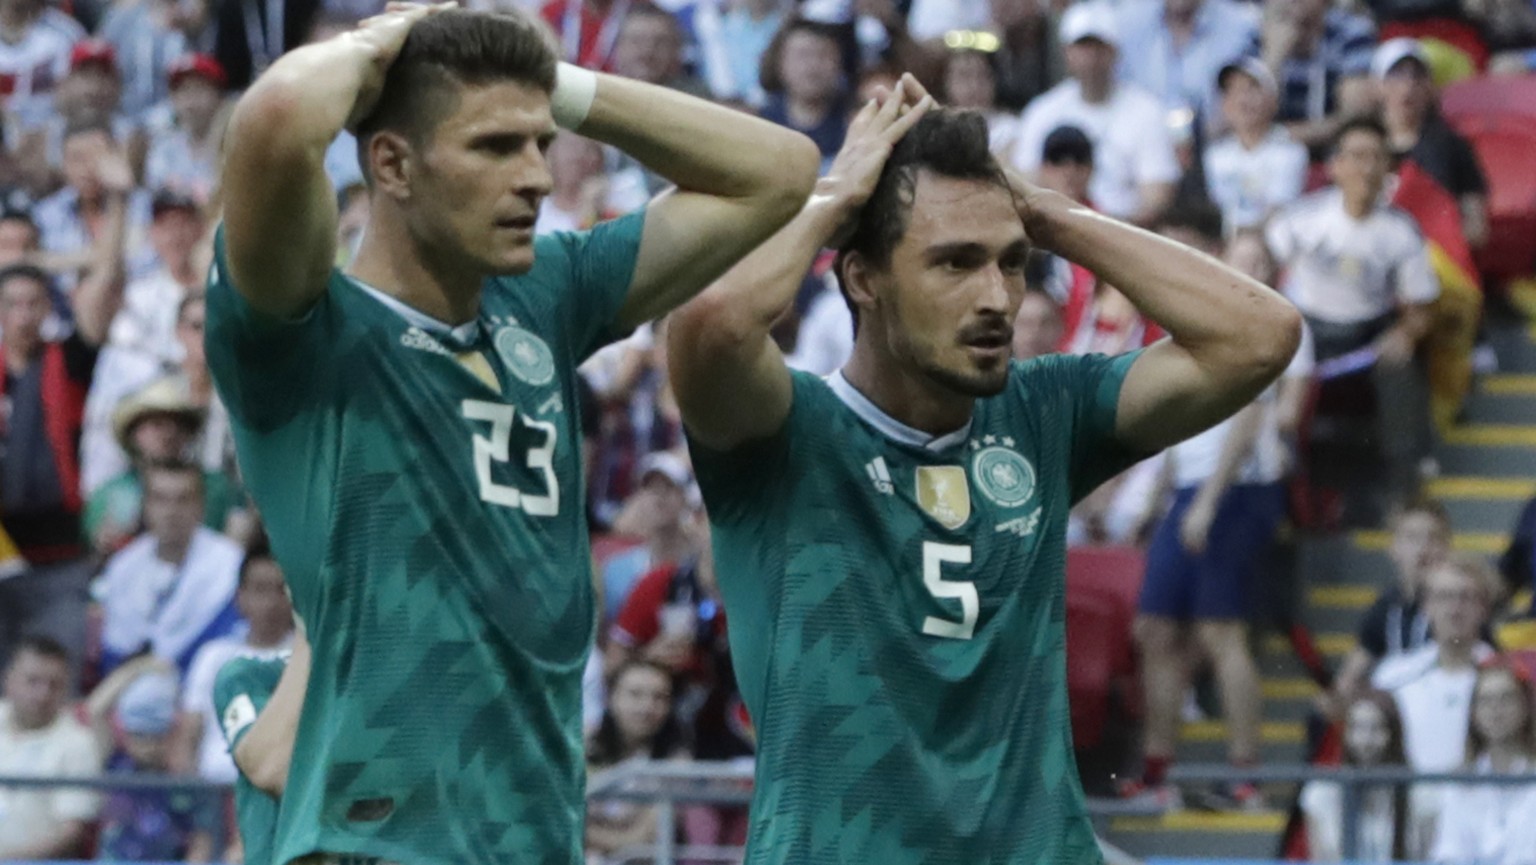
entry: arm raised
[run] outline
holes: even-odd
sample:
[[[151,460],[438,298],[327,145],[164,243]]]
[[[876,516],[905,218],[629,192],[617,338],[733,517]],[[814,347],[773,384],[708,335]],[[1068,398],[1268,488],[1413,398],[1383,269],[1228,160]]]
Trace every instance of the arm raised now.
[[[221,179],[226,203],[224,215],[228,259],[236,287],[253,308],[281,319],[301,316],[323,293],[335,258],[337,201],[323,166],[325,150],[347,125],[366,115],[376,101],[388,66],[398,53],[411,27],[425,16],[448,6],[391,5],[388,11],[335,38],[296,49],[280,58],[254,83],[235,106],[226,139],[230,143]]]
[[[659,317],[692,297],[791,219],[801,207],[815,182],[820,155],[807,137],[744,113],[663,88],[613,76],[599,75],[592,107],[578,130],[581,134],[618,147],[678,187],[659,197],[648,209],[633,279],[618,324],[626,329]],[[590,74],[561,66],[561,77]]]
[[[1115,435],[1129,447],[1148,452],[1159,450],[1208,428],[1248,404],[1284,371],[1296,351],[1301,335],[1301,315],[1277,293],[1204,254],[1141,229],[1104,217],[1055,193],[1039,190],[1014,174],[1012,178],[1028,232],[1036,243],[1084,266],[1119,289],[1141,312],[1167,330],[1170,337],[1148,348],[1129,370],[1119,397]]]
[[[903,113],[909,82],[904,80],[881,104],[869,102],[853,120],[846,141],[827,176],[818,181],[815,192],[790,223],[755,250],[695,300],[675,313],[668,323],[669,365],[674,389],[691,436],[713,449],[724,450],[775,433],[791,410],[792,383],[781,352],[770,336],[770,329],[790,306],[812,261],[857,214],[872,192],[893,146],[933,103],[926,95]]]

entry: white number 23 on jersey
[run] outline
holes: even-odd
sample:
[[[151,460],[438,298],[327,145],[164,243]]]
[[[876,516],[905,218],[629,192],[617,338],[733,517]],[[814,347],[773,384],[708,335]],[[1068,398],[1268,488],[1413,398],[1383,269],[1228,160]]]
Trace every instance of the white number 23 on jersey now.
[[[556,516],[559,511],[559,487],[553,466],[553,456],[557,438],[557,430],[554,424],[525,416],[522,421],[525,426],[543,433],[544,443],[527,451],[526,464],[529,468],[542,472],[547,493],[538,495],[496,482],[492,476],[492,463],[507,463],[510,459],[510,441],[516,410],[510,405],[480,400],[467,399],[462,402],[462,414],[467,420],[487,422],[491,425],[489,437],[477,432],[472,435],[473,456],[480,497],[485,502],[522,510],[531,516]]]

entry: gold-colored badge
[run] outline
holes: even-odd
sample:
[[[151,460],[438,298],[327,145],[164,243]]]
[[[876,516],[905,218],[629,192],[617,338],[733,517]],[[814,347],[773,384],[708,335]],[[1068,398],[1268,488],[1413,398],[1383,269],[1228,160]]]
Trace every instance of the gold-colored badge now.
[[[970,517],[971,507],[967,476],[964,468],[960,466],[920,466],[916,471],[917,501],[924,510],[946,528],[953,529],[963,525]]]

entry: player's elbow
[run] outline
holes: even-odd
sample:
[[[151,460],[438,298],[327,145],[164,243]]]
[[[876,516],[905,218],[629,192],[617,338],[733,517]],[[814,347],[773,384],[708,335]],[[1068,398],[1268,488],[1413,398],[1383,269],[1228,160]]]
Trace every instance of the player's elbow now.
[[[782,222],[786,222],[798,213],[811,193],[820,171],[821,155],[815,144],[805,135],[786,129],[775,130],[775,140],[767,144],[766,151],[774,155],[766,162],[760,192],[766,209]]]
[[[1304,324],[1300,312],[1290,303],[1277,295],[1271,295],[1266,298],[1267,303],[1262,325],[1254,335],[1252,349],[1255,364],[1260,367],[1268,378],[1278,378],[1292,362],[1300,345]]]
[[[238,743],[234,750],[233,755],[236,765],[254,787],[274,797],[281,797],[288,772],[288,762],[285,756],[273,753],[273,749],[259,749],[251,741],[248,735]]]

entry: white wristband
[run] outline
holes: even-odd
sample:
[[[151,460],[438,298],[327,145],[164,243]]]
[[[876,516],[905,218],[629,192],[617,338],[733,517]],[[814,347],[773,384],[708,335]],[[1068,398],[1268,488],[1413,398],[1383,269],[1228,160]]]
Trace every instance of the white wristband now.
[[[560,62],[557,68],[557,84],[551,96],[551,109],[553,118],[558,126],[570,130],[577,130],[586,119],[594,101],[598,78],[594,72],[570,63]]]

